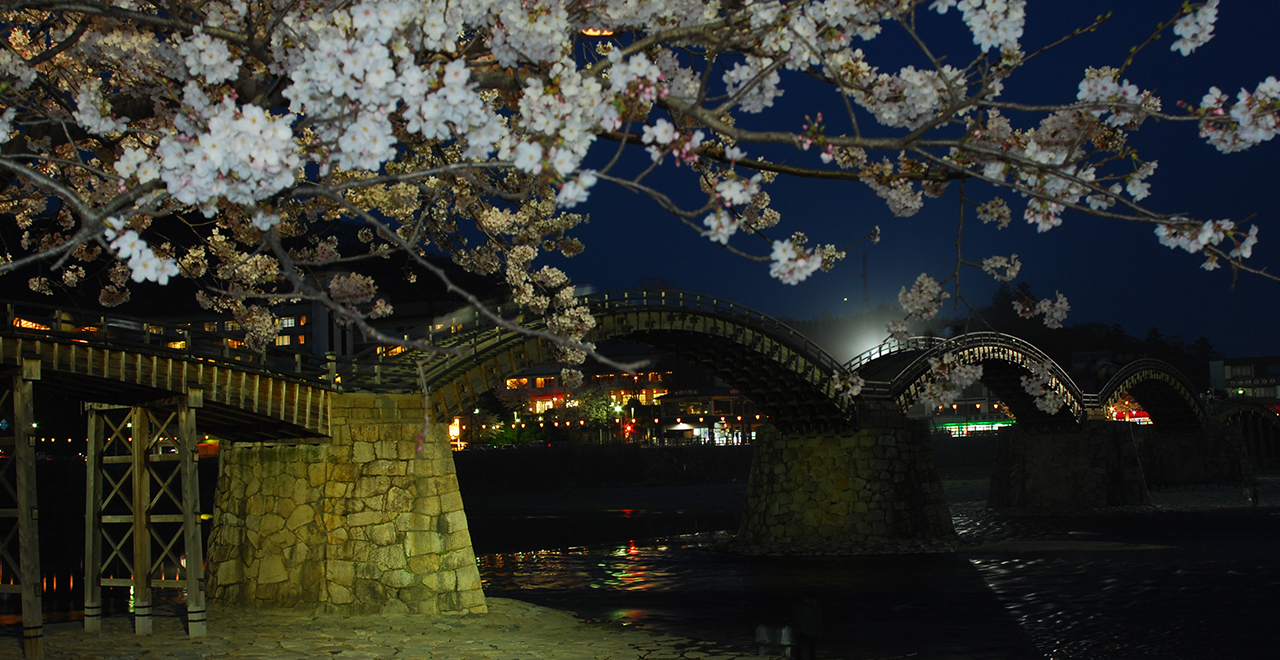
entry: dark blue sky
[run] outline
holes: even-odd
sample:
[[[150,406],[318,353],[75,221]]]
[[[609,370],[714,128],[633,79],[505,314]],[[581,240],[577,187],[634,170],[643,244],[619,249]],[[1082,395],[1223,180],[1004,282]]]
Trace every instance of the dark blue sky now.
[[[1068,323],[1095,322],[1120,325],[1140,337],[1151,327],[1190,340],[1203,335],[1230,357],[1280,354],[1275,331],[1280,322],[1280,284],[1243,274],[1233,290],[1229,270],[1201,271],[1203,258],[1159,246],[1150,225],[1127,224],[1068,212],[1062,226],[1041,235],[1019,219],[1026,202],[1004,192],[1016,218],[1002,233],[979,223],[969,211],[964,252],[969,261],[1017,252],[1025,265],[1020,276],[1043,298],[1059,290],[1072,301]],[[775,316],[800,319],[857,312],[862,308],[861,245],[832,273],[819,273],[795,287],[769,278],[766,265],[742,260],[688,229],[648,199],[600,183],[586,207],[592,222],[577,234],[587,243],[587,252],[564,264],[577,281],[598,291],[631,288],[649,277],[670,280],[681,288],[734,301]],[[769,235],[778,240],[799,229],[818,242],[846,245],[878,225],[884,230],[881,244],[867,247],[871,303],[896,304],[897,292],[923,271],[940,278],[952,271],[957,210],[955,186],[912,218],[895,218],[867,187],[858,183],[781,179],[767,189],[784,220]],[[1147,203],[1156,210],[1188,213],[1200,218],[1242,220],[1253,214],[1262,227],[1251,264],[1280,273],[1280,230],[1271,220],[1280,204],[1280,144],[1268,143],[1242,153],[1223,155],[1198,138],[1194,123],[1148,122],[1130,140],[1144,158],[1160,160]],[[1086,66],[1120,65],[1130,46],[1143,42],[1158,22],[1172,17],[1181,0],[1030,2],[1023,46],[1029,53],[1116,5],[1114,18],[1101,28],[1033,61],[1006,84],[1006,100],[1071,103]],[[1280,75],[1280,59],[1274,55],[1280,3],[1223,1],[1214,40],[1187,58],[1169,51],[1170,33],[1141,54],[1125,76],[1141,88],[1153,90],[1171,113],[1179,99],[1196,104],[1213,84],[1233,98],[1242,86],[1251,90],[1268,75]],[[788,94],[765,116],[776,126],[798,131],[805,115],[825,109],[831,125],[835,100],[831,91],[783,82]],[[961,66],[977,53],[957,12],[920,14],[921,31],[937,37],[951,61]],[[884,34],[865,46],[869,61],[885,72],[923,61],[903,45],[902,32],[888,25]],[[963,271],[963,294],[976,304],[986,304],[997,283],[977,269]],[[815,152],[777,150],[767,153],[772,160],[817,166]],[[686,168],[664,174],[667,190],[697,191]],[[757,254],[768,254],[766,241],[738,234],[731,244]],[[1017,127],[1032,127],[1041,116],[1015,118]],[[967,192],[982,201],[995,191]],[[600,142],[595,149],[605,153],[615,145]],[[763,154],[765,150],[747,145],[748,153]],[[685,202],[696,206],[698,197],[685,195]]]

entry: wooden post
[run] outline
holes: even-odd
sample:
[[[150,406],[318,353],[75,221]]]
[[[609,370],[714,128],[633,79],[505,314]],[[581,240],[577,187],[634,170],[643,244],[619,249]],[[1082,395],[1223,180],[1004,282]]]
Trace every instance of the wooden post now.
[[[181,458],[182,498],[188,614],[188,633],[190,638],[203,637],[207,634],[206,617],[204,564],[200,514],[196,412],[202,390],[193,390],[188,404],[180,407],[180,426],[178,442]]]
[[[147,460],[151,437],[148,409],[136,407],[131,409],[132,425],[131,435],[133,503],[133,575],[135,635],[150,635],[153,629],[150,574],[151,566],[151,536],[148,523],[148,516],[150,505],[150,477]]]
[[[89,632],[99,632],[101,627],[101,605],[102,541],[101,520],[102,498],[102,473],[101,454],[104,442],[105,422],[100,411],[92,409],[88,411],[86,465],[85,550],[84,597],[84,631]]]
[[[33,426],[33,382],[40,379],[40,359],[22,359],[22,372],[13,378],[13,400],[15,415],[15,447],[18,532],[19,537],[23,633],[23,649],[25,658],[43,658],[42,586],[39,559],[38,517]]]

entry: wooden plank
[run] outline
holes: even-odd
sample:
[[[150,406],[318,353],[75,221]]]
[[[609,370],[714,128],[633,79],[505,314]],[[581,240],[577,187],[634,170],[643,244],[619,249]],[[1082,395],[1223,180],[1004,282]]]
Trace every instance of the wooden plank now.
[[[15,457],[19,544],[24,656],[28,658],[43,658],[43,621],[41,579],[37,516],[38,518],[34,438],[32,434],[33,410],[33,379],[26,377],[32,373],[39,377],[39,360],[22,360],[22,375],[13,377],[13,401],[15,421]],[[33,361],[35,366],[28,366]]]
[[[153,631],[150,570],[151,564],[151,538],[147,517],[150,504],[150,479],[147,464],[148,448],[151,442],[150,416],[145,408],[133,408],[132,413],[132,441],[130,445],[132,451],[133,541],[133,586],[135,635],[150,635]]]
[[[101,628],[101,586],[102,557],[101,552],[102,468],[100,458],[103,441],[104,423],[101,412],[92,410],[88,411],[86,464],[85,553],[84,591],[84,631],[97,633]]]
[[[204,566],[202,533],[200,523],[200,503],[196,446],[198,439],[196,424],[196,410],[184,406],[180,411],[180,426],[178,441],[182,475],[182,516],[186,562],[185,566],[187,595],[188,635],[192,638],[207,636]]]

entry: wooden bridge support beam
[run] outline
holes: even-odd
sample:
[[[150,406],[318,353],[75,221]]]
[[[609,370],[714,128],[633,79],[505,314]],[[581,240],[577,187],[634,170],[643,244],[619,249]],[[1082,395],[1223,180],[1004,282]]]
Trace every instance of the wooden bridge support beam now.
[[[84,580],[84,631],[97,633],[101,630],[102,597],[102,542],[101,519],[103,496],[103,485],[102,452],[105,433],[104,417],[98,410],[90,409],[87,416],[86,481]]]
[[[38,512],[33,425],[34,382],[41,378],[41,362],[37,359],[24,359],[19,371],[13,375],[11,392],[14,412],[14,453],[16,509],[12,513],[16,520],[19,549],[19,590],[21,594],[23,633],[23,650],[25,658],[43,658],[42,586],[39,556]]]
[[[153,631],[151,592],[151,535],[148,523],[151,495],[151,482],[147,460],[151,442],[151,436],[148,411],[144,408],[133,407],[130,414],[132,432],[130,438],[132,481],[132,512],[133,570],[132,579],[135,635],[150,635]]]
[[[132,587],[133,593],[135,634],[146,635],[153,633],[152,588],[186,588],[188,608],[188,635],[193,638],[206,636],[205,580],[198,486],[196,409],[201,403],[200,391],[192,390],[189,395],[134,408],[87,404],[89,437],[86,474],[85,631],[95,632],[101,629],[101,586]],[[166,559],[178,565],[179,579],[156,578]],[[112,409],[129,411],[115,423],[106,414]],[[156,526],[181,523],[176,532]],[[184,552],[181,557],[172,549],[181,541]],[[109,543],[107,558],[103,557],[103,539]],[[170,486],[175,480],[181,480],[177,490]],[[159,547],[158,562],[152,552]]]
[[[205,592],[206,583],[200,510],[198,458],[198,438],[196,426],[196,409],[190,406],[183,406],[180,410],[180,431],[178,439],[182,485],[182,506],[189,638],[203,637],[207,635]]]

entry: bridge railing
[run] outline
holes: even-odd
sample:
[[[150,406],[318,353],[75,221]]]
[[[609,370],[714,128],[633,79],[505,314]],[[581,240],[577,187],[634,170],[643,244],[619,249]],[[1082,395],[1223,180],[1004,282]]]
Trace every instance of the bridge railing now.
[[[731,321],[766,334],[815,362],[826,378],[843,370],[844,366],[827,354],[825,350],[794,329],[775,318],[731,302],[705,295],[669,290],[638,290],[597,293],[581,297],[592,315],[598,317],[621,311],[683,311]],[[434,345],[448,348],[480,344],[493,333],[503,331],[493,320],[469,308],[404,335],[406,339],[422,340]],[[515,304],[493,305],[490,309],[503,318],[533,330],[546,330],[545,319]],[[421,359],[421,353],[414,351],[400,354],[403,361]],[[448,357],[442,355],[431,361],[443,363]],[[372,348],[365,356],[372,356]]]
[[[220,363],[243,370],[302,380],[336,389],[409,390],[418,388],[417,362],[423,358],[422,352],[375,346],[345,359],[274,346],[258,352],[248,350],[237,332],[221,331],[222,322],[204,321],[158,323],[152,320],[114,314],[96,314],[41,304],[8,302],[4,333],[82,343],[109,349],[127,349],[145,353],[187,356]],[[595,317],[630,309],[649,311],[683,311],[729,320],[763,333],[814,361],[826,379],[845,367],[802,334],[777,319],[742,306],[710,296],[670,290],[641,290],[592,294],[584,297],[587,307]],[[504,332],[492,319],[466,307],[402,335],[407,340],[418,340],[451,349],[479,343],[492,333]],[[545,319],[512,302],[489,307],[501,318],[534,330],[546,330]],[[448,356],[441,353],[427,362],[442,363]]]
[[[677,291],[659,290],[642,290],[593,294],[585,297],[589,307],[595,312],[605,313],[630,308],[660,311],[696,311],[704,315],[735,321],[749,328],[765,332],[774,338],[796,349],[817,362],[828,377],[842,370],[842,365],[804,335],[777,319],[746,307],[710,296]]]
[[[927,351],[948,341],[938,337],[911,337],[903,340],[890,338],[878,345],[867,350],[851,359],[844,364],[844,368],[850,372],[854,372],[866,364],[874,360],[885,356],[904,352],[917,351]]]

